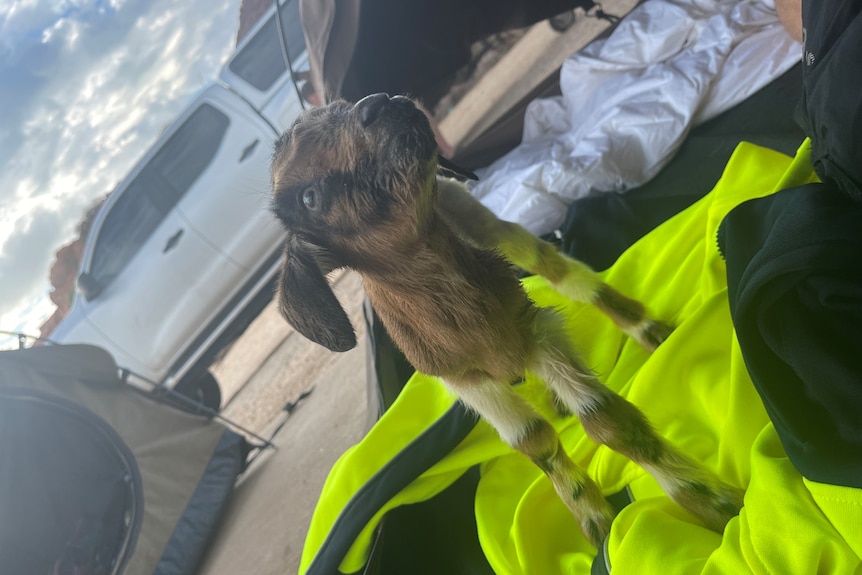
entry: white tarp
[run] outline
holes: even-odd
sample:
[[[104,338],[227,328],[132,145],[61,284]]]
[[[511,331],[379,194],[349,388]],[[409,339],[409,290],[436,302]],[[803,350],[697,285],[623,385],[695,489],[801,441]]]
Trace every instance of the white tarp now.
[[[519,222],[537,235],[552,231],[562,223],[568,204],[591,191],[623,191],[647,182],[668,162],[690,128],[737,104],[793,66],[801,57],[802,49],[779,24],[772,0],[648,0],[630,12],[606,40],[596,41],[566,61],[561,71],[562,96],[532,102],[527,109],[523,143],[480,173],[481,180],[472,188],[475,195],[502,219]]]

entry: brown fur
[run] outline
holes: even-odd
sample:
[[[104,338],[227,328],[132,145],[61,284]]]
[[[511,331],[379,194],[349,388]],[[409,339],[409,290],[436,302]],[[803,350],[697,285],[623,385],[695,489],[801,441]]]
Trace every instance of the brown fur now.
[[[569,347],[561,319],[553,310],[537,308],[527,297],[511,268],[511,263],[544,276],[563,293],[579,301],[593,303],[644,346],[653,350],[671,330],[648,316],[643,305],[613,290],[585,265],[563,255],[516,224],[500,221],[453,180],[437,177],[436,144],[426,118],[407,99],[376,94],[353,106],[340,102],[305,113],[277,143],[272,165],[274,211],[289,232],[278,295],[281,313],[306,337],[340,352],[355,345],[355,334],[323,276],[334,268],[348,266],[362,274],[366,292],[394,341],[418,370],[441,378],[461,399],[496,428],[502,439],[534,461],[545,473],[592,543],[599,546],[608,533],[614,513],[596,484],[569,459],[550,424],[508,385],[530,369],[544,379],[562,410],[579,416],[590,437],[628,456],[653,474],[676,501],[702,518],[707,525],[719,531],[741,504],[741,491],[726,485],[658,436],[637,408],[605,387]]]

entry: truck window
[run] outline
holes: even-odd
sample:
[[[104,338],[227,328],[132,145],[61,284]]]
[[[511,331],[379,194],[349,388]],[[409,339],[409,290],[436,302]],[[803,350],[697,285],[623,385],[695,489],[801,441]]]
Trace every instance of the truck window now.
[[[262,92],[266,92],[287,69],[281,50],[276,21],[273,14],[229,64],[229,70]],[[291,59],[296,59],[305,49],[305,40],[299,14],[299,1],[293,0],[281,7],[282,21],[285,28],[285,37]]]
[[[137,253],[164,218],[194,183],[215,157],[229,124],[229,119],[220,111],[207,104],[203,104],[192,113],[124,190],[99,229],[90,270],[91,275],[105,286],[117,276]]]
[[[229,125],[229,119],[225,114],[208,104],[201,104],[153,157],[148,166],[156,173],[159,182],[152,192],[155,196],[155,200],[164,211],[169,211],[189,189],[208,166],[217,153]]]
[[[153,189],[146,168],[123,192],[121,197],[116,202],[99,230],[94,250],[90,273],[102,286],[107,286],[124,268],[137,252],[141,246],[158,226],[167,213],[159,209],[148,189]]]

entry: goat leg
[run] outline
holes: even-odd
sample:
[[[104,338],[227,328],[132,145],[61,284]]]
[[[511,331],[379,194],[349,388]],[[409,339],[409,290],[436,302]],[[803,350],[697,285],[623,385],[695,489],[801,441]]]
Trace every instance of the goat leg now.
[[[495,428],[503,441],[530,458],[548,477],[558,495],[574,516],[588,540],[599,549],[609,531],[615,512],[592,479],[569,458],[552,426],[532,408],[530,404],[514,391],[508,383],[493,380],[480,373],[473,376],[446,380],[447,385],[455,392],[461,402],[476,412]]]
[[[501,220],[469,193],[462,183],[452,180],[438,179],[437,211],[462,239],[479,248],[499,251],[508,261],[530,273],[540,275],[547,279],[557,291],[573,300],[594,305],[609,317],[627,334],[649,351],[653,351],[672,333],[672,328],[666,324],[650,317],[642,303],[625,296],[603,282],[587,264],[561,254],[555,246],[537,237],[518,224]]]
[[[674,501],[701,519],[707,527],[721,533],[727,522],[738,513],[743,501],[743,491],[722,481],[713,473],[682,453],[654,431],[647,419],[638,408],[602,384],[569,347],[563,328],[563,322],[553,310],[541,309],[534,322],[537,345],[536,355],[528,368],[543,379],[553,394],[580,419],[585,431],[590,438],[629,458],[651,474]]]

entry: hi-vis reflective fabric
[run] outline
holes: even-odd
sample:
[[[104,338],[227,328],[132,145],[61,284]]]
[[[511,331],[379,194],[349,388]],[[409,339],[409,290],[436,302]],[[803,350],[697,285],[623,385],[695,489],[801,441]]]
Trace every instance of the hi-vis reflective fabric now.
[[[541,383],[530,377],[519,388],[554,424],[568,453],[594,477],[607,496],[628,488],[635,500],[618,515],[600,561],[609,565],[613,573],[634,574],[701,573],[844,574],[862,571],[862,490],[813,483],[802,478],[787,459],[745,368],[730,318],[724,264],[716,246],[716,231],[725,214],[741,202],[815,180],[805,143],[795,159],[748,144],[739,145],[714,191],[637,242],[602,276],[611,286],[646,303],[656,316],[677,325],[675,333],[651,356],[595,309],[564,300],[537,277],[523,283],[538,304],[557,307],[567,318],[573,343],[604,382],[640,407],[664,436],[732,483],[747,488],[744,509],[729,523],[724,536],[701,527],[696,519],[669,500],[650,476],[629,460],[588,439],[576,418],[555,417]],[[340,561],[341,573],[359,572],[367,560],[375,525],[388,509],[433,497],[478,463],[482,473],[476,494],[475,511],[482,549],[496,573],[508,575],[588,574],[596,554],[540,469],[502,443],[488,425],[481,421],[456,447],[388,501],[380,501],[375,514]],[[357,498],[367,496],[394,471],[386,465],[403,456],[452,406],[455,400],[435,379],[417,374],[364,440],[344,454],[330,473],[311,523],[299,571],[305,574],[326,550],[331,531],[355,510]]]

